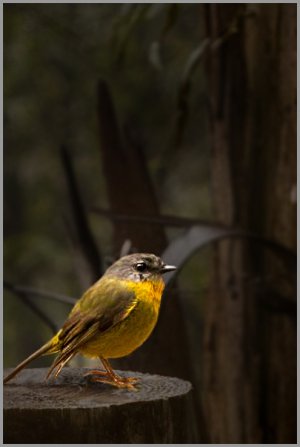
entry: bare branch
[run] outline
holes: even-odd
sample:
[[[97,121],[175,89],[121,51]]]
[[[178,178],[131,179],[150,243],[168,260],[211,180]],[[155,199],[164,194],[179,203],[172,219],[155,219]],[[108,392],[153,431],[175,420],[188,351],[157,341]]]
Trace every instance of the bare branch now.
[[[4,286],[12,292],[26,304],[38,317],[40,317],[43,322],[50,328],[54,335],[57,332],[58,328],[54,322],[32,301],[24,291],[17,290],[13,287],[9,287],[7,283],[4,283]]]
[[[74,304],[76,301],[76,299],[65,295],[59,294],[53,292],[49,292],[38,289],[31,287],[21,285],[17,285],[4,281],[3,285],[6,289],[11,291],[12,292],[18,294],[24,294],[31,295],[43,298],[55,300],[63,303],[70,304]]]

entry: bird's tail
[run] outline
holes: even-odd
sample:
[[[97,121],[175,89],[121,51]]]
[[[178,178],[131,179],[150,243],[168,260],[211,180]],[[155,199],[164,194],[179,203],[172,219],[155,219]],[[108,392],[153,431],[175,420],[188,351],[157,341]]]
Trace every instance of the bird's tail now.
[[[53,338],[36,351],[33,353],[19,364],[15,369],[4,378],[3,382],[4,384],[6,383],[14,377],[33,360],[40,357],[41,356],[46,354],[50,354],[58,352],[59,350],[58,334],[56,334]]]

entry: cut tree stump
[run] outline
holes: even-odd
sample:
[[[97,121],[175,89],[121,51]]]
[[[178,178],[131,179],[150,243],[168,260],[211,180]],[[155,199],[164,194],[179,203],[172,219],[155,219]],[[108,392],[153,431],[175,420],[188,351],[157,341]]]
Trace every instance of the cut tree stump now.
[[[86,443],[194,443],[198,441],[193,403],[192,387],[189,382],[176,378],[130,372],[118,372],[124,376],[133,376],[139,378],[138,391],[115,388],[109,385],[90,382],[88,378],[83,376],[89,370],[85,368],[65,368],[59,377],[45,382],[47,369],[37,368],[23,370],[16,378],[4,386],[4,443]],[[6,370],[4,376],[10,371]]]

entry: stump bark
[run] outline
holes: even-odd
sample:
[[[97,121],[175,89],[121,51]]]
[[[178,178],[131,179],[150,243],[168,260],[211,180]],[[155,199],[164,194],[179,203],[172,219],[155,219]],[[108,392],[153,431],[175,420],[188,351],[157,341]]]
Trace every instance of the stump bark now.
[[[56,380],[45,381],[47,368],[26,369],[11,382],[4,386],[4,443],[145,443],[194,443],[198,441],[193,404],[192,385],[188,382],[177,378],[128,372],[118,372],[124,376],[133,376],[139,378],[138,390],[134,391],[115,388],[109,385],[91,382],[83,375],[89,370],[85,368],[66,368]]]

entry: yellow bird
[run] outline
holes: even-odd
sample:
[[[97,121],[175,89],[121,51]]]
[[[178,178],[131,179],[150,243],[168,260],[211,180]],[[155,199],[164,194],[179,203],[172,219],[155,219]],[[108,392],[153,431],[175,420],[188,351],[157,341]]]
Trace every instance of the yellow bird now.
[[[93,285],[87,290],[74,306],[63,326],[53,338],[22,362],[9,374],[4,379],[4,384],[10,380],[31,361],[43,355],[58,354],[48,372],[47,379],[52,375],[57,377],[65,365],[78,353],[90,358],[99,358],[106,370],[93,370],[88,372],[92,381],[108,383],[117,387],[132,389],[137,379],[132,377],[127,378],[121,377],[114,372],[107,359],[127,356],[144,343],[150,335],[157,322],[162,295],[165,285],[161,275],[177,268],[174,266],[166,265],[160,258],[152,254],[139,253],[122,257],[106,270],[105,274]]]

